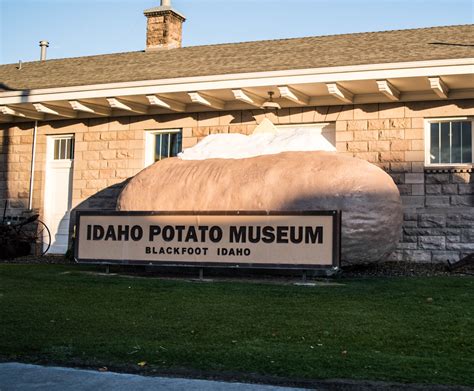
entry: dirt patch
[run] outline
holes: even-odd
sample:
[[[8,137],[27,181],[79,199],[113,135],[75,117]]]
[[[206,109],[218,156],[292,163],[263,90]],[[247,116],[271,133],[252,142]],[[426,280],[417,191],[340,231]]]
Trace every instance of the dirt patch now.
[[[74,261],[66,259],[66,257],[59,255],[51,255],[39,256],[41,257],[35,256],[30,255],[28,256],[20,257],[12,259],[0,259],[0,264],[4,263],[11,264],[59,264],[70,265],[75,263]]]
[[[446,263],[426,263],[386,261],[382,262],[353,265],[343,265],[340,270],[333,278],[399,277],[421,277],[467,275],[474,275],[474,261],[470,261],[460,267],[452,268]],[[301,271],[281,270],[239,269],[205,268],[204,275],[208,278],[222,279],[233,278],[264,280],[271,279],[293,280],[302,276]],[[164,277],[185,278],[198,276],[199,268],[186,268],[151,266],[110,266],[110,272],[143,277]],[[50,256],[41,257],[29,256],[6,260],[0,260],[0,263],[17,264],[53,264],[72,265],[76,262],[63,256]],[[322,276],[308,270],[307,274],[308,282]],[[97,271],[104,272],[105,266],[97,266]]]
[[[447,263],[425,263],[403,262],[383,262],[359,265],[343,266],[341,275],[343,278],[364,277],[404,277],[411,276],[415,277],[424,276],[429,277],[433,276],[464,275],[474,275],[474,263],[472,261],[460,267],[451,269]]]

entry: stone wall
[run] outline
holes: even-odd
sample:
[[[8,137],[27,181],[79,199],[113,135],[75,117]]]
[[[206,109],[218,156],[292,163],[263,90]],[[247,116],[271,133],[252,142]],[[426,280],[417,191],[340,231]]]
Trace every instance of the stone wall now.
[[[396,253],[392,254],[392,258],[397,260],[416,259],[420,261],[431,261],[440,262],[448,260],[455,261],[474,251],[474,175],[471,169],[459,169],[455,170],[426,170],[417,180],[422,183],[426,196],[419,196],[411,202],[418,204],[416,207],[406,206],[407,211],[404,216],[403,236]]]
[[[4,124],[0,126],[0,222],[3,216],[4,207],[7,200],[8,200],[7,216],[17,218],[28,206],[32,142],[32,130],[33,124],[29,123],[25,123],[11,128]],[[39,181],[35,181],[35,185],[39,185]]]
[[[474,100],[453,102],[417,102],[402,104],[385,104],[354,107],[352,113],[345,113],[350,118],[336,121],[336,136],[338,152],[347,153],[374,163],[389,173],[399,188],[405,211],[405,220],[400,242],[396,251],[390,255],[389,260],[437,261],[456,260],[474,251],[474,176],[472,168],[446,168],[442,170],[425,169],[424,160],[424,119],[431,118],[465,116],[474,115]]]
[[[75,134],[75,153],[73,177],[73,209],[114,209],[117,195],[126,180],[144,168],[145,135],[147,130],[182,129],[184,149],[190,147],[209,134],[220,133],[237,133],[250,134],[265,116],[276,124],[295,124],[319,122],[334,122],[336,130],[336,147],[339,152],[360,158],[376,164],[390,174],[400,190],[405,210],[405,223],[398,249],[388,258],[392,260],[433,261],[454,260],[474,250],[474,176],[471,169],[448,169],[443,172],[435,172],[424,167],[424,118],[474,116],[474,100],[443,101],[334,106],[282,109],[277,114],[254,110],[108,118],[84,120],[53,121],[40,125],[38,130],[33,207],[42,213],[46,160],[46,135]],[[32,122],[19,125],[0,125],[0,207],[9,199],[8,215],[20,215],[25,209],[28,201],[33,127]]]

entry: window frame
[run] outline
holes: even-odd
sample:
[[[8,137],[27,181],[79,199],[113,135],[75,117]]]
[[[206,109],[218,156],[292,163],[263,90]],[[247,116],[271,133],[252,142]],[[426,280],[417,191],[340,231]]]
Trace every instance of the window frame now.
[[[145,147],[145,168],[155,163],[155,150],[156,146],[155,141],[155,136],[159,134],[181,133],[182,138],[182,128],[172,128],[168,129],[160,129],[146,130]],[[181,148],[181,153],[183,148]]]
[[[460,117],[453,117],[431,118],[424,120],[424,136],[425,156],[424,163],[426,167],[467,167],[469,168],[474,167],[474,117],[462,116]],[[471,163],[431,163],[431,156],[430,158],[431,150],[431,124],[436,123],[448,123],[450,122],[471,122]]]
[[[52,162],[70,162],[74,161],[75,155],[75,134],[62,134],[58,135],[47,135],[47,161]],[[70,151],[69,149],[70,157],[68,158],[55,158],[55,147],[56,141],[66,140],[70,141]]]

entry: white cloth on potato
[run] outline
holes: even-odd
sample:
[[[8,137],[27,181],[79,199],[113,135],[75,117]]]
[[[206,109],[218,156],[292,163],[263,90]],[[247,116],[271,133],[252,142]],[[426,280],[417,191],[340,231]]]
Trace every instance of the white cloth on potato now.
[[[263,155],[275,154],[287,151],[326,151],[335,152],[336,148],[325,136],[326,134],[320,128],[310,127],[296,127],[292,128],[287,128],[275,129],[275,132],[256,132],[249,136],[241,134],[215,134],[207,136],[203,140],[193,147],[187,149],[177,156],[183,160],[200,160],[221,158],[224,159],[240,159],[253,157]]]

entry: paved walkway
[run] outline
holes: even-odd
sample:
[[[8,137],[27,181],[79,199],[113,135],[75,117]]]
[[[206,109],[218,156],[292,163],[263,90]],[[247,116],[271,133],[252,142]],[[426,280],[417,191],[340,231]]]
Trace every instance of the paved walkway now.
[[[151,390],[168,391],[281,391],[307,391],[307,389],[243,383],[176,378],[144,376],[87,370],[57,367],[48,367],[35,365],[15,363],[0,363],[0,391],[110,391],[147,391]],[[306,386],[316,391],[474,391],[471,387],[422,384],[410,384],[370,381],[339,380],[333,379],[309,382]]]
[[[246,391],[300,391],[303,389],[250,384],[176,378],[154,377],[146,377],[142,376],[109,372],[102,372],[56,367],[48,367],[16,363],[0,363],[0,391],[77,391],[95,390],[106,391],[146,391],[150,390],[169,391]]]

